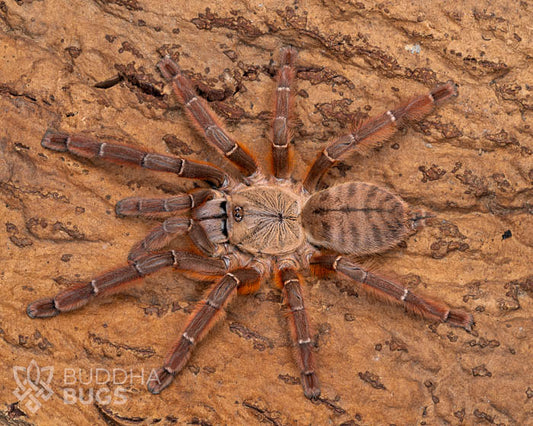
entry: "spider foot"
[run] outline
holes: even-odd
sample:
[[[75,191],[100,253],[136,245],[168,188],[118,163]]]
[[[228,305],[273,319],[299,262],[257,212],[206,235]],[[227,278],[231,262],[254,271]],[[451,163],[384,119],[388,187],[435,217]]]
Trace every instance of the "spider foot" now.
[[[314,372],[308,373],[303,372],[301,375],[301,379],[304,395],[309,399],[317,399],[320,395],[321,391],[320,390],[319,381],[317,376]]]
[[[53,129],[48,129],[44,135],[41,141],[41,145],[44,147],[55,151],[64,152],[68,151],[68,147],[67,144],[69,139],[69,135],[65,133],[59,132]]]
[[[115,206],[115,212],[118,217],[122,217],[130,215],[133,215],[139,211],[139,198],[135,197],[131,197],[122,199],[117,202]]]
[[[435,103],[439,103],[444,101],[452,97],[457,97],[458,93],[456,84],[450,80],[444,84],[437,87],[430,92],[432,98]]]
[[[469,313],[461,310],[455,309],[450,309],[446,322],[453,326],[464,328],[466,331],[470,332],[474,323],[473,316]]]
[[[174,374],[170,373],[163,366],[150,375],[150,377],[147,382],[147,387],[149,391],[153,394],[158,394],[170,384],[174,378]]]
[[[165,57],[157,65],[161,73],[165,79],[170,80],[174,79],[178,75],[182,72],[179,67],[170,57]]]
[[[54,299],[50,298],[45,298],[33,302],[29,304],[26,311],[28,316],[33,319],[38,318],[47,318],[55,316],[61,312],[55,307]]]

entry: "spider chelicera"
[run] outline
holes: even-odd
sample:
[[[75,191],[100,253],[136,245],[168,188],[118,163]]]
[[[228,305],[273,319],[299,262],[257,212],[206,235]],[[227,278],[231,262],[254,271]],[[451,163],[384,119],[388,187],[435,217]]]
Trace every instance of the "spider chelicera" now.
[[[431,112],[434,106],[457,94],[453,81],[438,86],[425,95],[417,96],[377,117],[357,121],[348,133],[329,143],[310,166],[303,183],[295,183],[290,179],[291,165],[289,148],[294,120],[292,109],[294,90],[296,50],[290,47],[282,49],[275,100],[275,112],[273,121],[271,174],[262,170],[254,158],[225,131],[205,100],[197,95],[192,84],[174,61],[167,57],[158,64],[161,73],[168,80],[191,120],[205,139],[239,169],[238,179],[212,165],[177,157],[145,152],[129,146],[99,142],[85,135],[48,130],[42,140],[42,146],[52,150],[173,173],[180,177],[203,180],[211,186],[164,198],[126,198],[116,204],[116,213],[122,216],[147,216],[168,213],[168,217],[130,250],[127,264],[60,292],[55,297],[38,300],[28,305],[27,312],[31,318],[43,318],[78,309],[94,298],[118,292],[134,280],[166,267],[209,277],[215,282],[192,314],[182,333],[147,386],[152,393],[160,393],[185,366],[193,350],[224,311],[224,307],[237,293],[244,294],[256,291],[264,280],[273,275],[284,296],[304,394],[313,400],[321,394],[314,363],[314,346],[302,293],[302,271],[310,269],[317,274],[338,273],[359,283],[361,288],[388,301],[399,304],[422,317],[470,330],[473,323],[472,314],[411,292],[403,285],[366,270],[355,258],[382,252],[398,244],[423,223],[425,216],[418,211],[412,211],[403,200],[386,189],[365,182],[349,182],[318,190],[322,177],[345,154],[370,148],[389,138],[408,120],[417,120]],[[163,250],[173,239],[185,233],[196,248],[189,251]]]

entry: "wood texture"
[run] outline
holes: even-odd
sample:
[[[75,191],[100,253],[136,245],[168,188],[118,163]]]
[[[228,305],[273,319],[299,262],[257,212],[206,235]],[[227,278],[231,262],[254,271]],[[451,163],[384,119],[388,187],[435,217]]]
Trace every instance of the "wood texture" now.
[[[0,355],[4,363],[0,373],[0,422],[15,424],[343,424],[526,424],[532,418],[533,384],[531,380],[533,219],[532,112],[532,3],[502,1],[426,2],[312,1],[286,5],[276,0],[216,2],[206,11],[206,2],[124,0],[77,1],[24,1],[0,0],[0,219],[0,286]],[[155,66],[168,53],[194,81],[198,92],[227,122],[228,133],[244,144],[266,170],[270,163],[272,111],[280,46],[294,45],[299,51],[294,104],[296,116],[292,148],[298,181],[326,143],[348,131],[354,119],[374,115],[450,79],[458,84],[458,97],[413,127],[396,135],[368,158],[353,154],[340,162],[323,178],[326,184],[354,180],[370,182],[393,190],[414,207],[435,213],[435,217],[402,247],[383,253],[372,268],[432,297],[474,313],[476,323],[472,333],[416,319],[393,307],[361,297],[351,283],[338,279],[307,279],[304,290],[322,395],[316,404],[303,397],[285,319],[280,315],[280,292],[267,282],[256,295],[235,297],[226,316],[197,348],[187,367],[161,395],[152,396],[138,378],[126,386],[126,404],[63,404],[64,371],[120,368],[138,374],[159,366],[210,283],[194,281],[170,268],[145,278],[138,288],[48,320],[32,320],[25,315],[26,303],[125,264],[128,249],[156,224],[143,218],[115,218],[115,202],[126,197],[173,197],[196,186],[169,174],[75,157],[41,148],[40,141],[47,128],[88,135],[104,142],[131,143],[140,150],[214,163],[231,173],[233,169],[204,144]],[[34,415],[16,398],[12,366],[28,366],[33,359],[41,367],[54,366],[53,395]],[[80,385],[85,392],[99,386]]]

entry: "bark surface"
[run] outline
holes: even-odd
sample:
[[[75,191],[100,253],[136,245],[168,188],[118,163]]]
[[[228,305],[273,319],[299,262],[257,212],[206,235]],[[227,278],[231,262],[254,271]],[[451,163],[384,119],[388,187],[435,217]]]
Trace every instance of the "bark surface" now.
[[[533,418],[532,339],[533,180],[532,3],[499,1],[427,2],[346,0],[285,3],[271,0],[218,2],[142,0],[0,1],[0,359],[0,424],[277,424],[526,424]],[[43,148],[39,143],[47,128],[80,133],[163,154],[210,162],[231,172],[231,166],[207,148],[157,70],[159,58],[169,54],[195,82],[201,95],[226,122],[229,133],[255,154],[262,166],[267,166],[279,49],[290,44],[298,50],[293,148],[296,178],[301,180],[317,153],[361,117],[378,115],[416,94],[422,94],[451,79],[458,85],[459,96],[383,144],[369,156],[349,155],[325,176],[326,185],[360,180],[383,186],[401,196],[412,208],[431,212],[435,217],[404,243],[374,259],[372,270],[405,282],[412,289],[473,313],[476,321],[472,333],[414,318],[398,308],[368,299],[353,283],[337,278],[307,279],[304,289],[322,395],[315,403],[304,398],[286,319],[280,308],[281,294],[269,281],[254,295],[236,297],[229,306],[227,316],[198,347],[184,371],[159,395],[151,395],[144,386],[151,370],[159,367],[210,283],[194,281],[170,269],[156,273],[123,294],[96,301],[78,311],[43,320],[31,320],[25,313],[27,304],[126,263],[127,251],[155,226],[155,221],[115,217],[115,202],[131,196],[162,197],[203,185],[163,173],[77,158]],[[38,364],[44,381],[53,366],[52,395],[48,400],[30,390],[42,406],[32,413],[28,395],[18,402],[13,367],[30,367],[30,375],[35,378]]]

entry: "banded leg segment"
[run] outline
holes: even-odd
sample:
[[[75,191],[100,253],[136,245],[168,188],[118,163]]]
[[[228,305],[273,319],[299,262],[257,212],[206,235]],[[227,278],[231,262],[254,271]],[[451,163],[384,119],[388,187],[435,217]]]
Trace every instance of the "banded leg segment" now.
[[[458,309],[453,309],[442,302],[418,295],[410,291],[403,285],[390,280],[385,279],[366,270],[361,266],[352,261],[341,256],[329,255],[322,255],[311,258],[311,266],[316,269],[324,269],[338,272],[358,282],[362,285],[363,289],[376,296],[391,302],[402,305],[408,310],[427,319],[435,320],[471,331],[471,328],[474,323],[473,316],[468,312]]]
[[[304,188],[310,192],[315,191],[323,175],[346,153],[354,150],[365,151],[392,136],[403,123],[408,120],[418,120],[430,113],[435,105],[457,95],[456,85],[451,81],[443,85],[437,87],[426,95],[415,97],[394,109],[387,111],[380,116],[371,118],[363,122],[356,123],[350,133],[342,136],[335,140],[326,147],[311,166],[304,181]]]
[[[129,265],[117,268],[98,276],[87,283],[76,284],[60,292],[54,298],[44,298],[29,304],[27,308],[27,314],[32,318],[44,318],[56,316],[60,313],[79,309],[95,297],[105,296],[120,292],[131,282],[166,267],[173,266],[178,269],[196,272],[206,276],[222,276],[228,268],[222,259],[212,259],[187,252],[169,251],[161,253],[151,254],[138,259]]]
[[[215,114],[207,104],[205,100],[197,96],[191,82],[181,71],[177,63],[167,57],[159,62],[158,66],[163,76],[172,83],[172,88],[189,115],[193,122],[205,137],[207,141],[218,149],[226,157],[238,167],[245,177],[249,177],[257,171],[258,167],[255,160],[235,141],[229,136],[220,124]]]
[[[153,170],[176,173],[179,177],[205,180],[217,187],[225,186],[229,181],[227,176],[222,170],[210,165],[181,158],[146,152],[125,145],[101,142],[82,134],[68,134],[49,129],[44,135],[41,143],[43,147],[60,152],[69,152],[78,156],[92,159],[99,158],[112,162],[134,165]]]
[[[193,192],[180,194],[175,196],[162,198],[154,198],[132,197],[123,199],[117,202],[115,209],[117,215],[124,216],[150,216],[162,213],[172,213],[190,210],[206,201],[208,199],[213,197],[215,192],[209,189],[201,189]]]
[[[289,268],[281,268],[278,273],[278,278],[283,290],[284,298],[287,303],[289,311],[288,319],[290,324],[292,338],[295,346],[296,359],[301,373],[301,381],[305,396],[310,399],[316,399],[320,394],[320,387],[318,378],[315,372],[313,350],[308,317],[305,309],[301,284],[301,278],[295,269]]]
[[[147,254],[158,250],[164,247],[168,244],[175,238],[180,235],[186,234],[191,228],[193,223],[192,219],[180,217],[171,217],[156,227],[142,240],[133,246],[128,256],[128,261],[133,261]]]
[[[278,84],[276,93],[275,108],[275,117],[273,123],[272,156],[273,162],[273,170],[275,178],[281,178],[286,179],[289,175],[289,145],[292,138],[291,126],[293,97],[292,87],[295,76],[295,71],[294,64],[297,56],[297,52],[293,47],[281,49],[281,60],[280,69],[278,73]]]
[[[167,355],[162,367],[150,376],[147,385],[149,391],[155,394],[159,393],[170,384],[173,379],[185,366],[191,355],[193,350],[199,342],[223,315],[225,306],[237,292],[238,287],[261,279],[258,270],[242,268],[229,272],[217,283],[211,289],[204,300],[200,303],[192,314],[188,323],[179,339]]]

